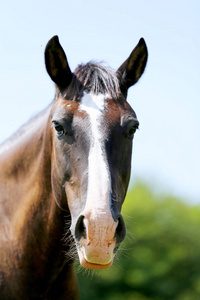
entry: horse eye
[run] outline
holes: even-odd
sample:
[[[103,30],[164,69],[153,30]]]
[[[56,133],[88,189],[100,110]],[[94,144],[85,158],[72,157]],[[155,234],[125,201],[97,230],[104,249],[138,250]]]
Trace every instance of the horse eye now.
[[[139,126],[135,125],[133,126],[129,129],[128,136],[129,137],[133,138],[131,137],[133,137],[135,133],[138,128],[138,127]]]
[[[65,132],[63,126],[56,122],[51,122],[53,123],[53,127],[54,127],[58,136],[61,137]]]

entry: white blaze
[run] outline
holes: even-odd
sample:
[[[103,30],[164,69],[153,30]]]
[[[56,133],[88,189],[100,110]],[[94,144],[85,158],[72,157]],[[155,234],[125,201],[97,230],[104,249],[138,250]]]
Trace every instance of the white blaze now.
[[[85,209],[90,208],[95,216],[98,210],[98,214],[105,214],[110,212],[109,204],[109,200],[111,191],[111,182],[109,168],[106,156],[105,148],[103,152],[104,142],[103,144],[104,137],[104,133],[102,119],[105,108],[105,102],[106,96],[101,94],[97,95],[84,93],[79,109],[84,111],[88,114],[90,122],[90,131],[91,135],[90,140],[90,148],[88,160],[88,181],[87,200]]]

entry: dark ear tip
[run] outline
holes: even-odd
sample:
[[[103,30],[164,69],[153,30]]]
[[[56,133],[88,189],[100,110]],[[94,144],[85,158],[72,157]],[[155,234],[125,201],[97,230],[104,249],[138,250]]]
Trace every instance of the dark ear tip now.
[[[143,37],[141,39],[140,37],[139,44],[141,44],[145,43],[145,41]]]
[[[59,39],[57,35],[53,36],[50,40],[51,41],[59,42]]]
[[[51,46],[59,44],[59,39],[57,35],[56,35],[52,37],[48,42],[46,46],[46,51],[49,47],[53,47]]]
[[[146,43],[144,39],[145,38],[141,38],[139,41],[138,45],[142,48],[143,48],[144,52],[145,51],[147,57],[148,55],[148,51]]]
[[[138,44],[141,46],[143,46],[147,48],[146,42],[145,42],[144,38],[142,38],[140,39]]]

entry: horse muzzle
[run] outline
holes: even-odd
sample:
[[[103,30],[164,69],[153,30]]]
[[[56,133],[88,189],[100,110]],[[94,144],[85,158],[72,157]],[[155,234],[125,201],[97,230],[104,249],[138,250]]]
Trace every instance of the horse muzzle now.
[[[122,240],[124,239],[126,232],[124,221],[120,213],[118,215],[115,222],[112,216],[101,215],[99,216],[90,214],[86,212],[80,215],[76,223],[75,230],[75,238],[77,243],[77,247],[80,263],[84,267],[90,269],[103,269],[107,268],[111,266],[113,262],[115,254]]]

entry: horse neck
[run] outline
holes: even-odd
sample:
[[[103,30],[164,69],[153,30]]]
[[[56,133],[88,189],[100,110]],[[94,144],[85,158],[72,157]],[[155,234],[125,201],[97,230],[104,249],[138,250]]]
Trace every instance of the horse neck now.
[[[9,210],[13,210],[15,212],[24,198],[31,198],[28,193],[33,193],[33,191],[40,182],[38,174],[42,176],[45,171],[49,167],[51,156],[50,129],[48,131],[48,111],[31,122],[24,126],[10,139],[6,143],[1,146],[0,166],[1,186],[8,188],[9,198],[3,190],[2,192],[3,202],[8,204]],[[49,176],[44,178],[47,182]]]
[[[17,139],[1,156],[0,163],[0,222],[7,225],[2,234],[0,225],[0,242],[2,246],[0,249],[0,257],[6,257],[5,262],[0,263],[0,268],[13,272],[15,267],[20,264],[25,273],[30,275],[23,280],[26,286],[33,276],[40,281],[40,278],[47,278],[47,282],[51,281],[61,270],[65,261],[65,255],[69,250],[70,245],[62,245],[61,240],[66,232],[66,224],[67,220],[62,211],[56,205],[51,186],[51,157],[52,153],[51,124],[48,110],[44,115],[36,119],[31,126],[26,127],[26,132]],[[3,219],[1,221],[1,217],[3,211]],[[34,274],[29,271],[33,270]]]
[[[1,200],[1,206],[3,207],[4,215],[8,219],[9,229],[9,239],[16,242],[24,252],[26,247],[28,253],[33,252],[34,247],[38,249],[42,252],[46,252],[55,235],[60,242],[63,232],[64,224],[64,219],[61,212],[56,206],[51,187],[51,128],[48,109],[43,115],[35,120],[31,125],[26,127],[26,131],[11,144],[7,149],[1,157],[0,164],[0,184]],[[36,236],[41,237],[43,241],[35,241],[30,238]]]

